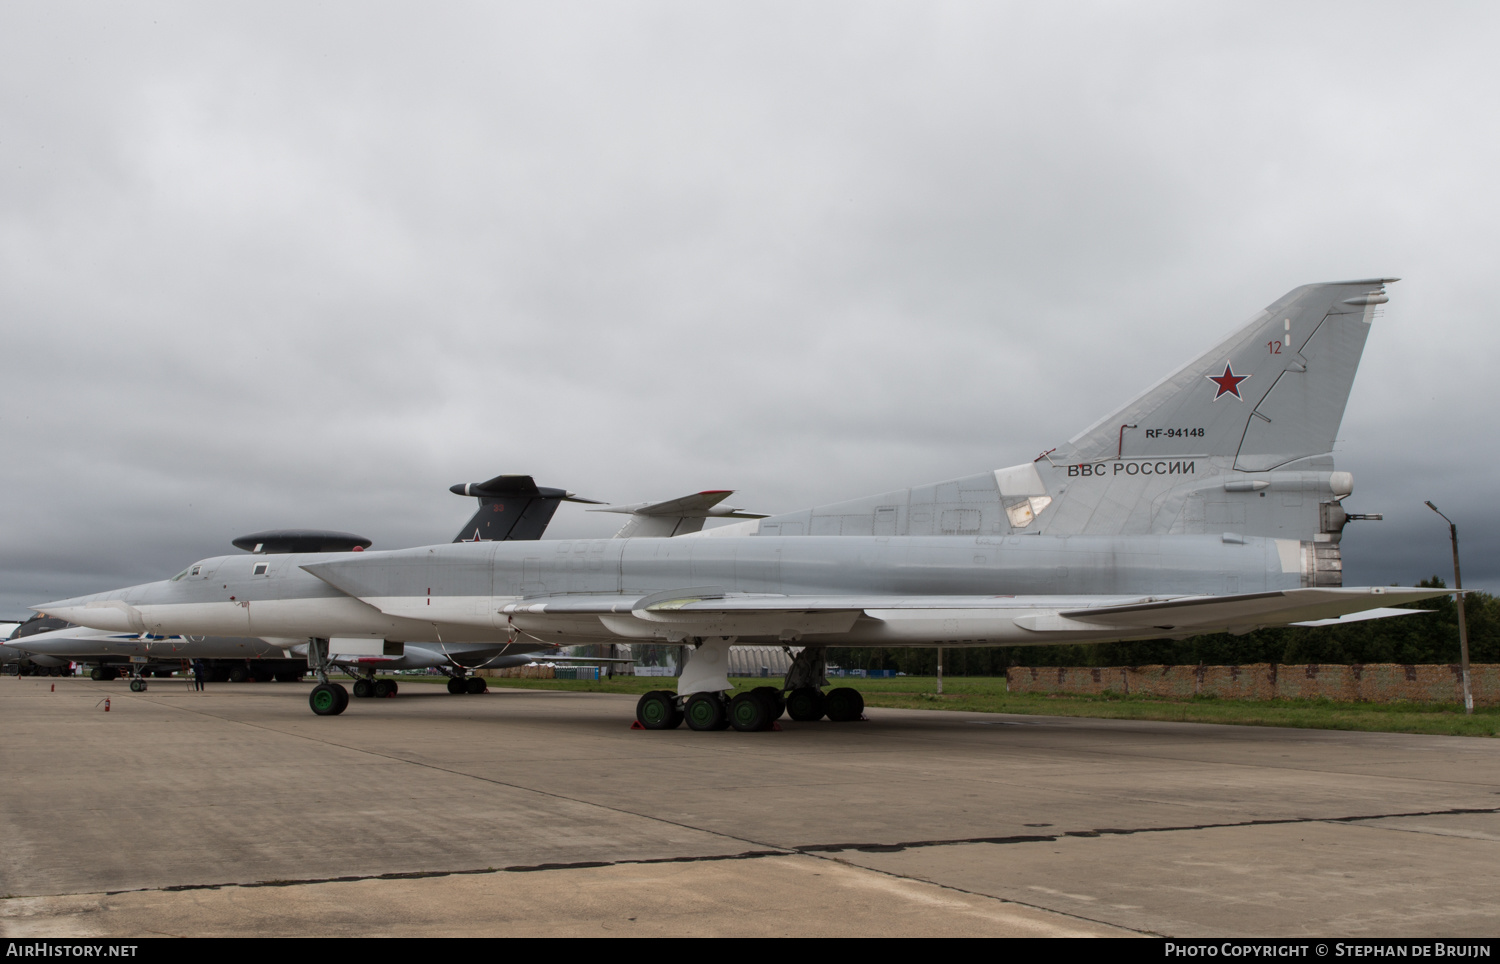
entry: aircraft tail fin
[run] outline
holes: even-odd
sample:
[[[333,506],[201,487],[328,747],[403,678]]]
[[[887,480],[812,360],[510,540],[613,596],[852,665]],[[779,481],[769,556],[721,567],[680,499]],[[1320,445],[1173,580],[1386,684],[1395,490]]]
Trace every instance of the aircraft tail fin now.
[[[1052,459],[1077,463],[1135,457],[1232,457],[1235,471],[1265,472],[1302,458],[1331,452],[1376,306],[1387,302],[1384,285],[1399,279],[1386,278],[1306,285],[1290,291],[1214,347],[1061,446]]]
[[[601,505],[597,500],[585,499],[563,489],[537,486],[530,475],[501,475],[484,482],[452,485],[449,490],[456,494],[479,498],[479,509],[452,541],[457,542],[527,540],[540,539],[560,503],[565,501]]]

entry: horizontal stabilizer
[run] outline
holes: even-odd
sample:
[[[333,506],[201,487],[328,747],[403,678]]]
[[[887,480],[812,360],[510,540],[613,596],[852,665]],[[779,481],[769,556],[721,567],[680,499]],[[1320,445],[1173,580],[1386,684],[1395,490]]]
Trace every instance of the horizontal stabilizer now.
[[[1345,615],[1338,617],[1292,623],[1293,626],[1314,628],[1341,625],[1370,620],[1433,612],[1433,610],[1400,608],[1378,608]]]
[[[486,482],[454,484],[449,490],[455,494],[480,498],[553,498],[563,501],[591,504],[605,504],[597,500],[584,498],[566,490],[548,487],[538,487],[531,476],[520,474],[498,475]]]
[[[594,512],[629,513],[632,517],[616,534],[615,538],[650,537],[664,538],[698,532],[707,518],[766,519],[766,514],[748,512],[721,504],[734,490],[707,490],[662,502],[627,505],[587,510]]]
[[[1366,588],[1316,588],[1218,596],[1205,596],[1136,603],[1122,606],[1096,607],[1061,611],[1051,616],[1036,615],[1016,620],[1018,626],[1038,632],[1107,629],[1123,631],[1204,632],[1242,632],[1256,628],[1332,618],[1377,608],[1372,602],[1401,604],[1448,594],[1446,589],[1370,587]]]

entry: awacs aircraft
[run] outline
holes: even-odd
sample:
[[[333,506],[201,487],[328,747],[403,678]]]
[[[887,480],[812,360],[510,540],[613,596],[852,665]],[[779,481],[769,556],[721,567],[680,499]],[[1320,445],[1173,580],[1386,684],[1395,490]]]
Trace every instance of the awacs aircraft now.
[[[1334,618],[1440,595],[1431,589],[1342,586],[1339,544],[1353,479],[1335,468],[1331,451],[1364,343],[1390,278],[1303,286],[1277,300],[1224,340],[1119,409],[1032,461],[963,478],[670,539],[579,540],[442,545],[395,551],[281,557],[252,572],[252,556],[208,559],[171,580],[36,607],[87,626],[169,632],[303,634],[321,674],[330,638],[431,640],[529,637],[564,644],[627,641],[683,644],[687,654],[676,693],[647,693],[636,716],[646,728],[763,729],[783,708],[765,694],[742,694],[727,702],[726,655],[731,642],[803,645],[784,682],[785,710],[796,719],[858,719],[863,699],[852,689],[822,693],[826,646],[967,647],[1115,641],[1250,630]],[[316,713],[337,713],[342,706],[324,683],[309,698]]]
[[[204,660],[212,670],[224,670],[229,679],[300,679],[305,668],[306,637],[266,638],[252,636],[174,635],[146,632],[121,633],[76,627],[56,618],[34,617],[0,648],[7,662],[23,658],[44,666],[67,665],[69,661],[96,664],[91,676],[96,680],[117,678],[121,667],[130,670],[132,691],[145,691],[147,674],[181,666],[187,660]],[[449,676],[449,693],[481,693],[486,689],[484,678],[465,675],[470,668],[515,666],[532,661],[536,652],[553,649],[552,644],[526,640],[508,644],[489,642],[392,643],[352,639],[349,652],[335,650],[330,661],[355,675],[354,694],[361,697],[394,695],[397,683],[373,678],[377,670],[436,669]],[[479,499],[478,509],[454,538],[454,542],[540,538],[562,501],[602,504],[561,489],[537,486],[529,475],[501,475],[485,482],[454,485],[449,491]],[[255,532],[232,540],[235,547],[260,555],[364,551],[372,541],[351,533],[304,529]],[[548,659],[568,661],[572,657],[549,655]]]
[[[304,637],[189,636],[142,632],[121,633],[76,627],[58,619],[37,616],[20,627],[0,651],[7,668],[27,661],[56,676],[70,661],[93,665],[94,680],[114,679],[128,670],[132,692],[146,691],[148,674],[166,675],[188,660],[204,660],[218,679],[298,680],[303,676],[307,643]],[[377,671],[434,669],[448,676],[449,693],[482,693],[488,688],[483,677],[467,675],[469,669],[513,667],[534,661],[541,652],[551,662],[618,663],[630,660],[559,655],[552,643],[520,638],[512,641],[411,643],[357,639],[340,641],[348,649],[334,648],[329,661],[354,676],[353,695],[362,697],[395,695],[398,687],[396,680],[374,678]],[[480,506],[452,541],[538,540],[562,501],[601,505],[563,489],[537,486],[530,475],[501,475],[484,482],[453,485],[449,491],[478,499]],[[718,489],[664,502],[609,509],[632,514],[616,537],[669,534],[678,531],[698,531],[706,517],[764,518],[719,504],[731,492]],[[259,532],[233,539],[235,547],[258,554],[364,551],[372,541],[351,533],[289,528]]]

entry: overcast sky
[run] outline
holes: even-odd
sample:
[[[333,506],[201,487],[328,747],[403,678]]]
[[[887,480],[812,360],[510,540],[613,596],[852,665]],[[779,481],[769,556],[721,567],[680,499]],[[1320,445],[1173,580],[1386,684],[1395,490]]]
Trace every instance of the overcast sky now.
[[[388,549],[450,539],[473,509],[446,487],[514,471],[612,503],[664,499],[704,488],[737,488],[732,504],[771,513],[1030,461],[1201,351],[1288,289],[1307,282],[1400,275],[1368,344],[1335,455],[1356,480],[1349,511],[1386,513],[1384,523],[1353,523],[1345,539],[1346,584],[1407,583],[1452,571],[1445,526],[1421,504],[1430,498],[1460,525],[1467,585],[1500,590],[1494,371],[1500,338],[1488,289],[1496,269],[1500,7],[1490,4],[593,3],[15,3],[0,5],[0,323],[6,364],[0,423],[0,616],[24,617],[27,604],[166,577],[250,530],[297,525],[352,530]],[[609,535],[621,519],[563,506],[548,536]]]

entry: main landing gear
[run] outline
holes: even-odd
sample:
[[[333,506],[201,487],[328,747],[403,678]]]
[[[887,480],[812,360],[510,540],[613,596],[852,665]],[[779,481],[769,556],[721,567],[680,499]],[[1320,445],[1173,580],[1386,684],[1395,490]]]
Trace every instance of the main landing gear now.
[[[485,678],[477,676],[466,676],[461,668],[454,671],[447,683],[447,691],[453,695],[474,694],[474,695],[486,693],[488,688]]]
[[[836,688],[825,694],[816,688],[805,687],[794,690],[784,698],[776,687],[760,687],[729,698],[720,693],[696,693],[684,698],[667,691],[652,691],[643,695],[637,703],[636,720],[647,730],[676,729],[685,721],[690,729],[701,731],[732,729],[743,732],[767,730],[784,715],[795,721],[812,722],[826,718],[833,722],[852,722],[862,718],[865,703],[859,691],[849,687]]]
[[[395,680],[377,679],[370,676],[358,678],[353,682],[352,695],[356,698],[384,698],[396,695],[398,691],[398,685]]]
[[[785,714],[795,721],[810,722],[826,718],[834,722],[851,722],[862,718],[864,703],[862,695],[855,689],[843,687],[824,692],[826,667],[823,647],[807,647],[796,656],[782,687],[764,686],[728,698],[723,691],[703,691],[682,695],[660,690],[646,693],[638,701],[636,717],[639,726],[649,730],[675,729],[685,721],[690,729],[702,731],[733,729],[743,732],[766,730]],[[691,679],[685,667],[683,681]],[[708,685],[720,685],[715,677]]]

